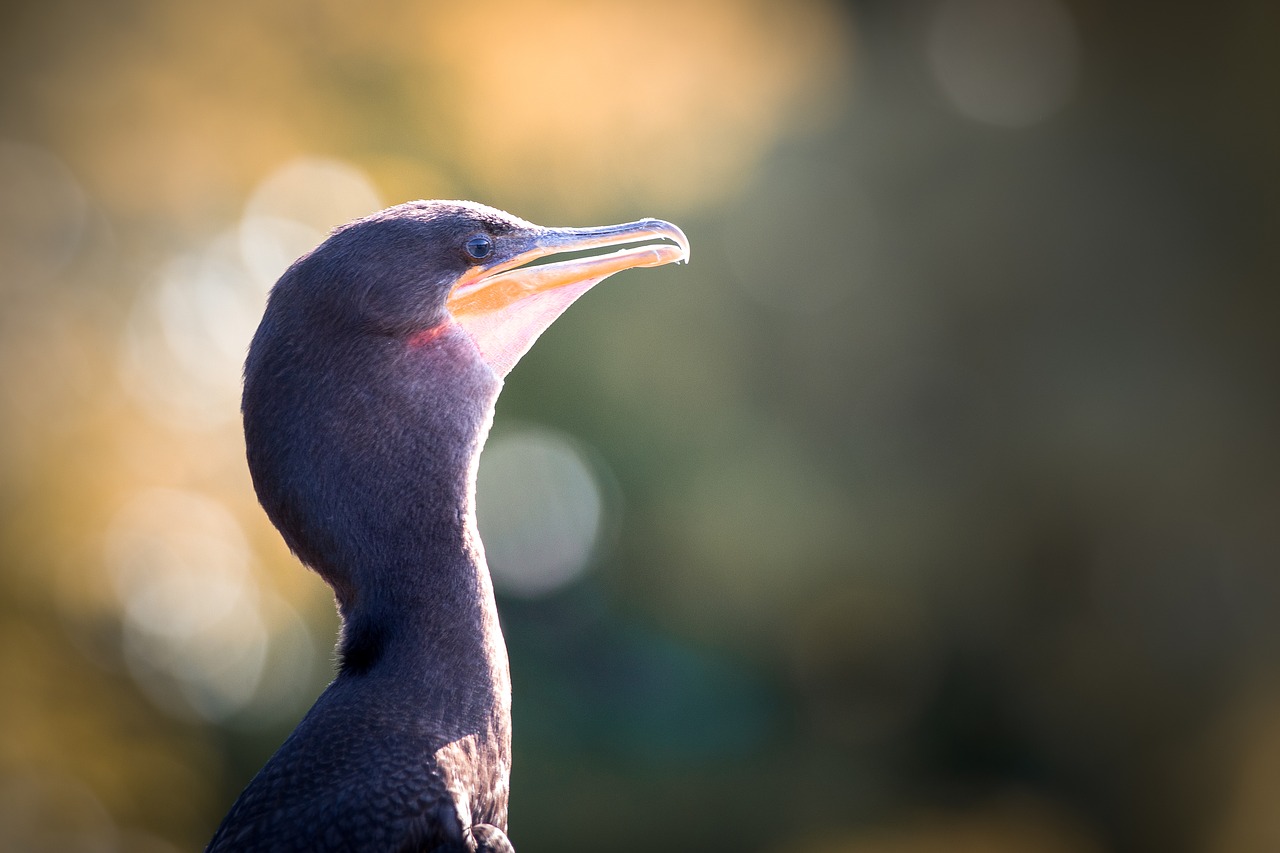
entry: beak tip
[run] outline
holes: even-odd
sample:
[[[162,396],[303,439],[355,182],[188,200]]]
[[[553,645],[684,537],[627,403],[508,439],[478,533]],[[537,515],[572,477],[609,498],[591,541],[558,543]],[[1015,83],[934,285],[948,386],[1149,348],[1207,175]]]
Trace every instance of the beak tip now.
[[[644,219],[645,224],[654,233],[673,241],[681,249],[681,257],[677,259],[676,263],[688,264],[690,257],[690,241],[681,228],[668,221],[655,218]]]

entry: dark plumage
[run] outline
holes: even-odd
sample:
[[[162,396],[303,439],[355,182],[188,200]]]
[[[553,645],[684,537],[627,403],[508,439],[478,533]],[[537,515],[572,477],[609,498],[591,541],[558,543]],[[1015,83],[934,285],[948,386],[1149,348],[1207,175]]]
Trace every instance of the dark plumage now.
[[[504,376],[533,341],[580,293],[614,271],[687,259],[688,243],[676,227],[653,219],[604,229],[544,229],[493,209],[467,202],[414,202],[350,223],[290,268],[275,286],[246,362],[243,407],[248,461],[260,502],[293,551],[333,587],[343,621],[338,675],[284,744],[239,797],[210,843],[208,850],[511,850],[506,834],[510,761],[510,680],[492,587],[474,522],[474,474]],[[656,237],[677,241],[531,268],[519,264],[550,253]]]

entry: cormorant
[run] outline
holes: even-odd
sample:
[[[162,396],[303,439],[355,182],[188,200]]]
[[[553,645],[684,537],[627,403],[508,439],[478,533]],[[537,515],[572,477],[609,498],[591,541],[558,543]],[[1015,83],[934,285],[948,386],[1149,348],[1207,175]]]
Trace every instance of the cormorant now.
[[[507,656],[475,519],[474,496],[477,465],[505,375],[558,315],[591,286],[619,270],[688,260],[689,243],[678,227],[656,219],[590,229],[547,229],[472,201],[420,201],[399,205],[338,228],[320,246],[294,263],[275,284],[246,360],[242,406],[248,462],[259,501],[294,553],[332,586],[342,619],[339,672],[299,725],[237,799],[209,844],[208,851],[322,850],[510,851],[506,830],[510,760],[510,686]],[[611,253],[535,265],[528,263],[551,254],[647,241]]]

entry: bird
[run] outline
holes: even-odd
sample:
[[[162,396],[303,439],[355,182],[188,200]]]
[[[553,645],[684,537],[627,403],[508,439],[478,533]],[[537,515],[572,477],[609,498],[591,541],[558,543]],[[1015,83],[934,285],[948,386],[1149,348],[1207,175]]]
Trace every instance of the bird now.
[[[479,459],[506,376],[544,330],[583,293],[614,272],[689,261],[689,241],[679,227],[655,218],[596,228],[546,228],[474,201],[406,202],[336,228],[320,245],[291,264],[272,288],[245,362],[242,406],[247,463],[259,502],[293,553],[332,587],[341,622],[336,675],[295,729],[232,804],[206,851],[514,851],[506,834],[511,758],[511,692],[508,660],[491,581],[476,523],[475,492]]]

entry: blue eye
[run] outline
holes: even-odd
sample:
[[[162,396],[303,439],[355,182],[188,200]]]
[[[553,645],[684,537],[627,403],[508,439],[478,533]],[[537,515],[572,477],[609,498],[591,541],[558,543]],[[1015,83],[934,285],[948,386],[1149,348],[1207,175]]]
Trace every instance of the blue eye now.
[[[468,255],[472,258],[478,260],[485,258],[490,254],[493,248],[493,242],[488,236],[478,235],[469,239],[465,244],[465,249]]]

